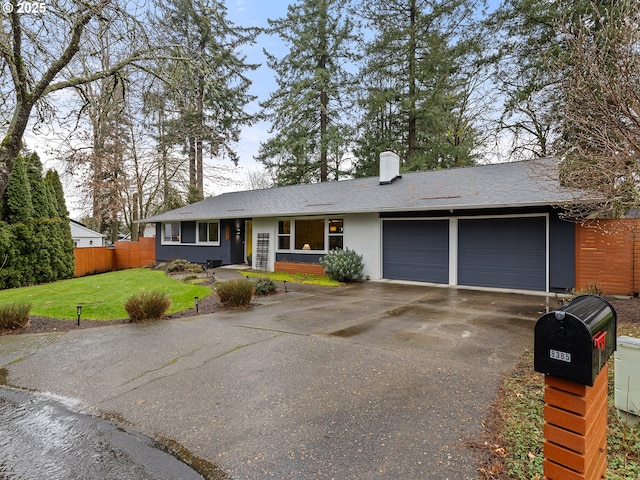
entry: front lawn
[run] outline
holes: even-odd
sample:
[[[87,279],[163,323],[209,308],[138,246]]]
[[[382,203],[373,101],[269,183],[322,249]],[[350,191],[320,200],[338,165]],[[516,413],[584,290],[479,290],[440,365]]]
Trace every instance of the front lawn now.
[[[245,277],[258,278],[268,278],[274,281],[287,282],[292,283],[334,287],[343,285],[341,283],[326,276],[323,276],[299,273],[295,274],[284,272],[261,272],[241,270],[237,272]]]
[[[27,303],[32,305],[31,315],[60,319],[76,319],[76,305],[83,304],[82,319],[93,320],[107,320],[128,318],[123,305],[131,295],[144,291],[155,291],[164,292],[173,300],[168,314],[194,307],[194,296],[202,298],[210,294],[212,290],[208,287],[184,283],[167,277],[165,272],[139,268],[71,279],[47,284],[0,291],[0,303]]]

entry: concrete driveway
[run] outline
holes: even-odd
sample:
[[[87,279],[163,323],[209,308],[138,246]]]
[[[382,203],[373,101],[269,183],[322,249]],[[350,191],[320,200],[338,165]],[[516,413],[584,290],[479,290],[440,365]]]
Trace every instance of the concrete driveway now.
[[[72,331],[68,333],[0,337],[0,368],[7,369],[9,385],[48,392],[78,400],[86,412],[120,418],[150,437],[175,440],[197,456],[214,463],[234,479],[476,479],[476,458],[466,443],[478,440],[502,373],[513,367],[525,348],[532,347],[534,322],[545,310],[547,297],[483,292],[380,282],[369,282],[344,288],[325,288],[288,285],[289,292],[257,300],[253,307],[193,318]]]

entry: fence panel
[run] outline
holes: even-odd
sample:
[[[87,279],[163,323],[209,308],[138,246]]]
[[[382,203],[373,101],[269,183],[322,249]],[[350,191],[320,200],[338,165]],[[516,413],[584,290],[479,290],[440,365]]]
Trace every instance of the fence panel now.
[[[640,252],[637,240],[640,226],[639,219],[620,219],[616,220],[598,220],[576,225],[576,290],[585,290],[591,285],[598,285],[606,294],[631,295],[639,292],[640,260],[638,253]]]
[[[77,277],[116,270],[144,267],[148,267],[155,264],[155,238],[151,237],[145,237],[136,242],[116,242],[114,247],[99,247],[77,248],[74,250],[76,266],[74,276]]]
[[[75,266],[75,270],[74,277],[78,277],[111,271],[114,270],[115,260],[115,251],[113,248],[101,247],[87,247],[83,248],[74,248]]]

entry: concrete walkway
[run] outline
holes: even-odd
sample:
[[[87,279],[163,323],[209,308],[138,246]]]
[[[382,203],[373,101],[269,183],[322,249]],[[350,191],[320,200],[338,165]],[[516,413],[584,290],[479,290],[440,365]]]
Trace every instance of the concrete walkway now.
[[[465,443],[479,439],[502,373],[513,367],[525,348],[532,347],[534,322],[546,308],[546,297],[482,292],[376,282],[343,288],[325,288],[288,285],[288,292],[256,300],[254,307],[193,318],[72,331],[68,333],[0,337],[0,368],[7,369],[9,385],[53,393],[80,401],[84,412],[119,417],[147,436],[176,440],[196,456],[215,463],[234,479],[417,479],[476,479],[476,459]]]

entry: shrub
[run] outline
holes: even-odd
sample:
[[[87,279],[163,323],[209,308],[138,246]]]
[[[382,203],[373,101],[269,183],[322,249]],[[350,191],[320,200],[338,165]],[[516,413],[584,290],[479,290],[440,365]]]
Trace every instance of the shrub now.
[[[573,289],[569,292],[567,296],[559,299],[560,305],[564,305],[569,303],[579,296],[584,295],[591,295],[604,296],[605,292],[599,283],[595,282],[593,283],[589,283],[584,290],[579,290]]]
[[[254,282],[244,279],[235,279],[224,282],[220,282],[216,283],[216,292],[222,304],[229,307],[245,306],[250,304],[255,289]]]
[[[260,277],[253,281],[256,294],[265,295],[272,292],[276,290],[276,286],[274,282],[270,278],[264,277]]]
[[[29,313],[31,308],[31,304],[15,303],[11,303],[9,304],[0,305],[0,329],[7,329],[16,330],[25,327],[29,319]]]
[[[172,273],[176,272],[199,273],[203,272],[203,268],[199,265],[195,264],[183,259],[176,259],[169,263],[166,268],[167,272]]]
[[[342,250],[333,250],[319,260],[325,271],[326,275],[335,280],[341,282],[362,280],[363,276],[363,270],[364,266],[362,260],[362,256],[357,254],[354,250],[346,249]]]
[[[152,319],[158,319],[164,316],[167,312],[171,305],[171,300],[164,292],[142,292],[133,295],[125,302],[124,307],[128,314],[131,321],[134,322]]]

